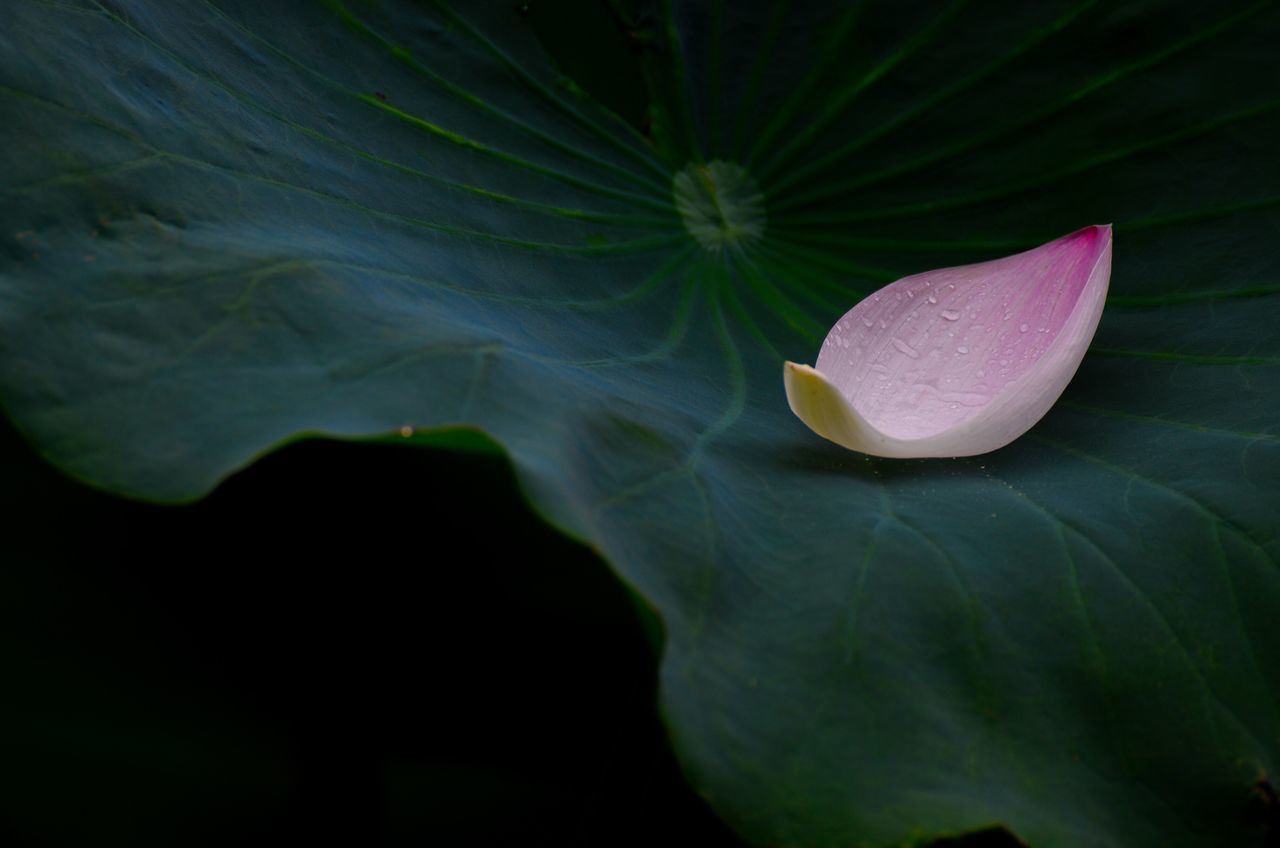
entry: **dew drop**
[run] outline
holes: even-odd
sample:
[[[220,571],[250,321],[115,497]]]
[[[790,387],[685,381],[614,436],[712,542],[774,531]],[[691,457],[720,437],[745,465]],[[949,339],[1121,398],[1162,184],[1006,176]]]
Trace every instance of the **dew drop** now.
[[[937,300],[936,296],[932,295],[931,294],[928,298],[928,302],[931,304],[936,304]]]
[[[873,319],[867,317],[863,317],[862,321],[865,326],[869,328],[874,325]]]
[[[988,402],[990,398],[985,394],[977,392],[949,392],[941,394],[942,400],[967,406],[980,406]]]
[[[1025,333],[1029,330],[1029,325],[1025,323],[1022,323],[1019,328],[1020,332]]]
[[[967,354],[969,351],[969,347],[962,345],[957,348],[958,353],[963,354]]]
[[[899,351],[910,358],[914,359],[919,357],[919,352],[904,341],[894,336],[891,341],[894,347]]]
[[[940,314],[945,320],[954,321],[958,320],[961,316],[959,312],[951,310],[943,310]]]

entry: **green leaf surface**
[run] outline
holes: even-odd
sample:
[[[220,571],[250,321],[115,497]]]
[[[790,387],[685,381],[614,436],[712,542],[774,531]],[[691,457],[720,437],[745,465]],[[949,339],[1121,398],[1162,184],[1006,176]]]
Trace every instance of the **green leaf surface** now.
[[[435,428],[479,428],[508,450],[531,502],[552,522],[597,547],[664,618],[663,707],[689,779],[742,834],[761,845],[896,845],[1002,822],[1034,846],[1260,845],[1256,804],[1280,760],[1280,439],[1275,402],[1280,381],[1280,180],[1277,4],[938,2],[616,3],[653,94],[646,136],[598,105],[546,57],[521,6],[510,2],[18,0],[0,37],[0,395],[9,414],[48,458],[83,481],[158,501],[194,499],[267,449],[308,433],[367,438]],[[1092,351],[1061,402],[1030,434],[995,454],[966,460],[885,461],[858,456],[819,440],[789,413],[782,391],[781,359],[812,361],[827,327],[864,294],[903,274],[1008,254],[1091,223],[1116,222],[1112,296]],[[686,228],[676,204],[679,181],[739,171],[749,177],[718,212],[715,183],[683,186],[733,233],[721,247]],[[763,231],[734,218],[762,193]]]

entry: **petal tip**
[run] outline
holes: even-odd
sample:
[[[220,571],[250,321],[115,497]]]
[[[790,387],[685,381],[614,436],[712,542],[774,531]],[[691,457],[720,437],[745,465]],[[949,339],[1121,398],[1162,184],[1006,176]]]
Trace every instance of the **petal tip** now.
[[[784,364],[785,373],[802,373],[808,371],[813,371],[816,373],[815,369],[811,366],[804,364],[794,362],[787,360]]]
[[[1101,224],[1093,225],[1087,229],[1092,230],[1096,237],[1100,239],[1105,245],[1109,244],[1113,241],[1114,227],[1112,223]]]

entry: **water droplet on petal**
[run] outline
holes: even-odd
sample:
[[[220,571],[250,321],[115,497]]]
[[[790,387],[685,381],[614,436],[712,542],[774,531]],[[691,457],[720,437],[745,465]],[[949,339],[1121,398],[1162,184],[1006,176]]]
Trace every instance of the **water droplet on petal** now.
[[[909,357],[914,359],[919,357],[919,352],[904,341],[894,336],[891,341],[894,347],[899,351]]]
[[[942,395],[942,400],[962,404],[968,406],[979,406],[984,404],[990,399],[988,395],[976,392],[947,392]]]
[[[959,312],[951,310],[944,310],[939,314],[945,319],[951,321],[958,320],[961,316]]]
[[[969,347],[962,345],[957,348],[958,353],[963,354],[967,354],[969,351]]]
[[[1029,330],[1029,325],[1025,323],[1022,323],[1019,328],[1020,332],[1025,333]]]

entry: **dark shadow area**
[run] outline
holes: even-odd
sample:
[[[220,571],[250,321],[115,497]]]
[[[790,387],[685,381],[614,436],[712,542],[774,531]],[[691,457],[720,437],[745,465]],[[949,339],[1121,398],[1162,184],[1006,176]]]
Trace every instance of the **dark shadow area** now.
[[[739,844],[681,778],[655,710],[655,658],[627,593],[589,550],[552,530],[525,508],[504,458],[393,446],[308,442],[288,447],[233,478],[202,503],[180,509],[143,505],[92,492],[45,467],[6,425],[0,436],[8,543],[0,586],[0,663],[6,670],[0,737],[5,760],[0,819],[12,846],[349,844],[354,845],[657,845],[679,832],[702,847]]]
[[[935,842],[931,848],[1027,848],[1026,844],[1012,835],[1009,831],[997,827],[958,837],[941,839]]]
[[[554,62],[557,68],[593,98],[640,132],[644,130],[647,101],[639,56],[641,45],[637,40],[639,33],[626,31],[622,16],[605,0],[530,0],[512,4],[516,14],[524,18]]]
[[[1268,777],[1262,777],[1254,787],[1253,797],[1249,812],[1266,830],[1266,840],[1263,848],[1280,848],[1280,794],[1273,780]]]

